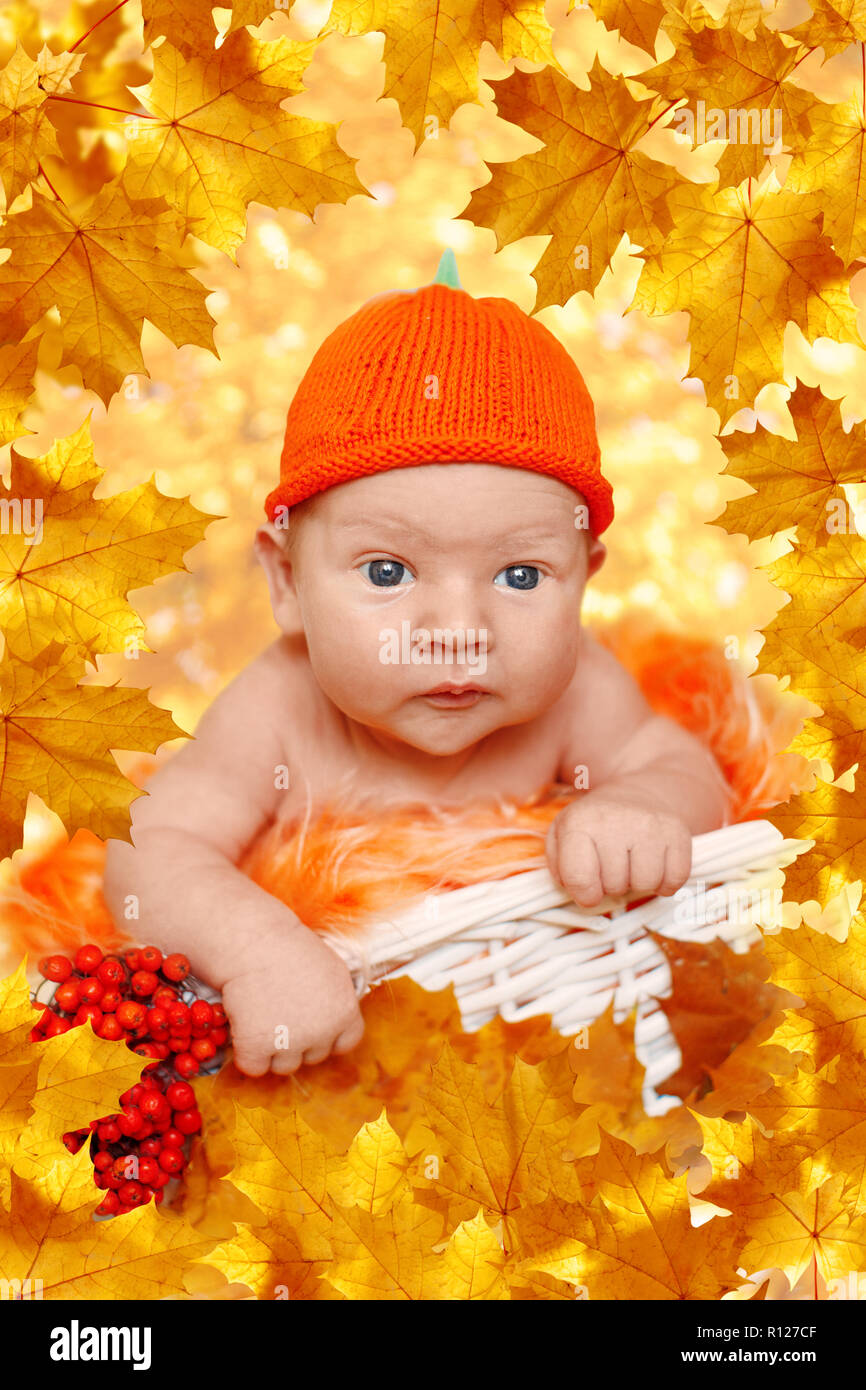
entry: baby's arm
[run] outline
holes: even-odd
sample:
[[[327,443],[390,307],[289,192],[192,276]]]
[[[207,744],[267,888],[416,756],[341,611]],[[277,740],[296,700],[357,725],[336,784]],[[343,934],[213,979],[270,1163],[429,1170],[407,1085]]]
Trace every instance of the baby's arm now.
[[[275,1029],[282,1024],[289,1030],[288,1047],[278,1054],[272,1070],[284,1072],[356,1045],[364,1030],[352,979],[344,962],[284,904],[254,883],[235,866],[243,850],[279,805],[277,770],[287,756],[280,725],[289,709],[302,721],[290,660],[278,641],[251,663],[217,698],[200,721],[195,737],[154,774],[131,810],[133,843],[108,841],[104,890],[106,900],[119,925],[142,941],[187,954],[195,974],[222,992],[232,1027],[235,1060],[240,1069],[257,1076],[267,1071],[276,1048]],[[138,913],[130,923],[128,904]]]
[[[632,677],[602,645],[584,631],[582,657],[577,676],[575,717],[567,735],[559,772],[560,781],[574,782],[576,766],[588,767],[588,789],[555,819],[548,836],[548,861],[554,875],[581,905],[594,906],[605,896],[630,893],[670,895],[687,880],[691,867],[691,837],[727,824],[730,801],[729,790],[714,757],[694,736],[670,719],[654,714]]]

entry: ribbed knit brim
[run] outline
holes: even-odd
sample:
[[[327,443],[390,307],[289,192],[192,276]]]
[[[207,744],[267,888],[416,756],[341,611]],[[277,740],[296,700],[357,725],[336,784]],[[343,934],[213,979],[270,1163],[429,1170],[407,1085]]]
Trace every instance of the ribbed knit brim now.
[[[581,374],[566,349],[546,327],[505,298],[478,298],[448,284],[433,283],[414,290],[377,295],[330,333],[317,350],[289,406],[279,485],[266,497],[266,514],[273,521],[278,507],[290,507],[334,485],[390,469],[427,463],[480,462],[516,467],[555,477],[580,492],[588,505],[590,530],[598,536],[613,520],[612,488],[601,472],[593,404]]]

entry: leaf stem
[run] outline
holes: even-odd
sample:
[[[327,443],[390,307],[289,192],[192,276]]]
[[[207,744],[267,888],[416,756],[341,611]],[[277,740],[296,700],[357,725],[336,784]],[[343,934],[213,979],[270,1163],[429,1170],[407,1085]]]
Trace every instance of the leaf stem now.
[[[79,38],[67,51],[71,53],[103,22],[126,4],[128,0],[119,0],[119,3],[116,5],[98,20],[83,34]]]
[[[53,185],[40,160],[38,167],[40,173],[45,180],[52,192],[56,200],[63,203],[64,201]]]

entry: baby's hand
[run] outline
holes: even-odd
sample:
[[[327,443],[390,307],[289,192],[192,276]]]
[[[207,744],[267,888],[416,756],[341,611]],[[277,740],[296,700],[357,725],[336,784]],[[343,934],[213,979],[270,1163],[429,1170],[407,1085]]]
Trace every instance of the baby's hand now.
[[[607,793],[601,788],[572,803],[555,819],[547,835],[547,856],[550,872],[580,906],[595,907],[605,895],[618,896],[631,892],[641,895],[670,895],[685,883],[691,870],[692,836],[686,823],[668,810],[656,809],[638,794],[633,800],[627,793]]]
[[[248,1076],[259,1076],[269,1071],[287,1075],[303,1064],[321,1062],[332,1053],[346,1053],[359,1043],[365,1030],[351,974],[343,960],[310,929],[298,925],[244,972],[229,979],[223,989],[223,1003],[230,1022],[235,1065]]]

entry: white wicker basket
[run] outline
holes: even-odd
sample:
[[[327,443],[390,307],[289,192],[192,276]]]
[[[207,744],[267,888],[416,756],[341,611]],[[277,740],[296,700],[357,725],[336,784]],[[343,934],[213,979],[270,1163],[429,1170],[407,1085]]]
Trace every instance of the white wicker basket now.
[[[407,975],[434,992],[453,984],[466,1031],[475,1031],[498,1013],[511,1022],[550,1012],[554,1028],[571,1035],[595,1020],[614,999],[614,1020],[619,1023],[636,1005],[635,1048],[646,1072],[643,1100],[648,1114],[661,1114],[679,1101],[654,1089],[680,1065],[681,1055],[657,999],[670,993],[672,977],[666,960],[645,929],[670,937],[707,943],[717,937],[740,953],[762,937],[757,923],[778,930],[784,867],[814,842],[788,839],[767,821],[756,819],[694,837],[691,875],[687,883],[671,897],[604,899],[594,910],[579,909],[544,868],[415,900],[397,914],[367,927],[362,941],[331,931],[322,935],[352,970],[359,996],[381,979]]]

